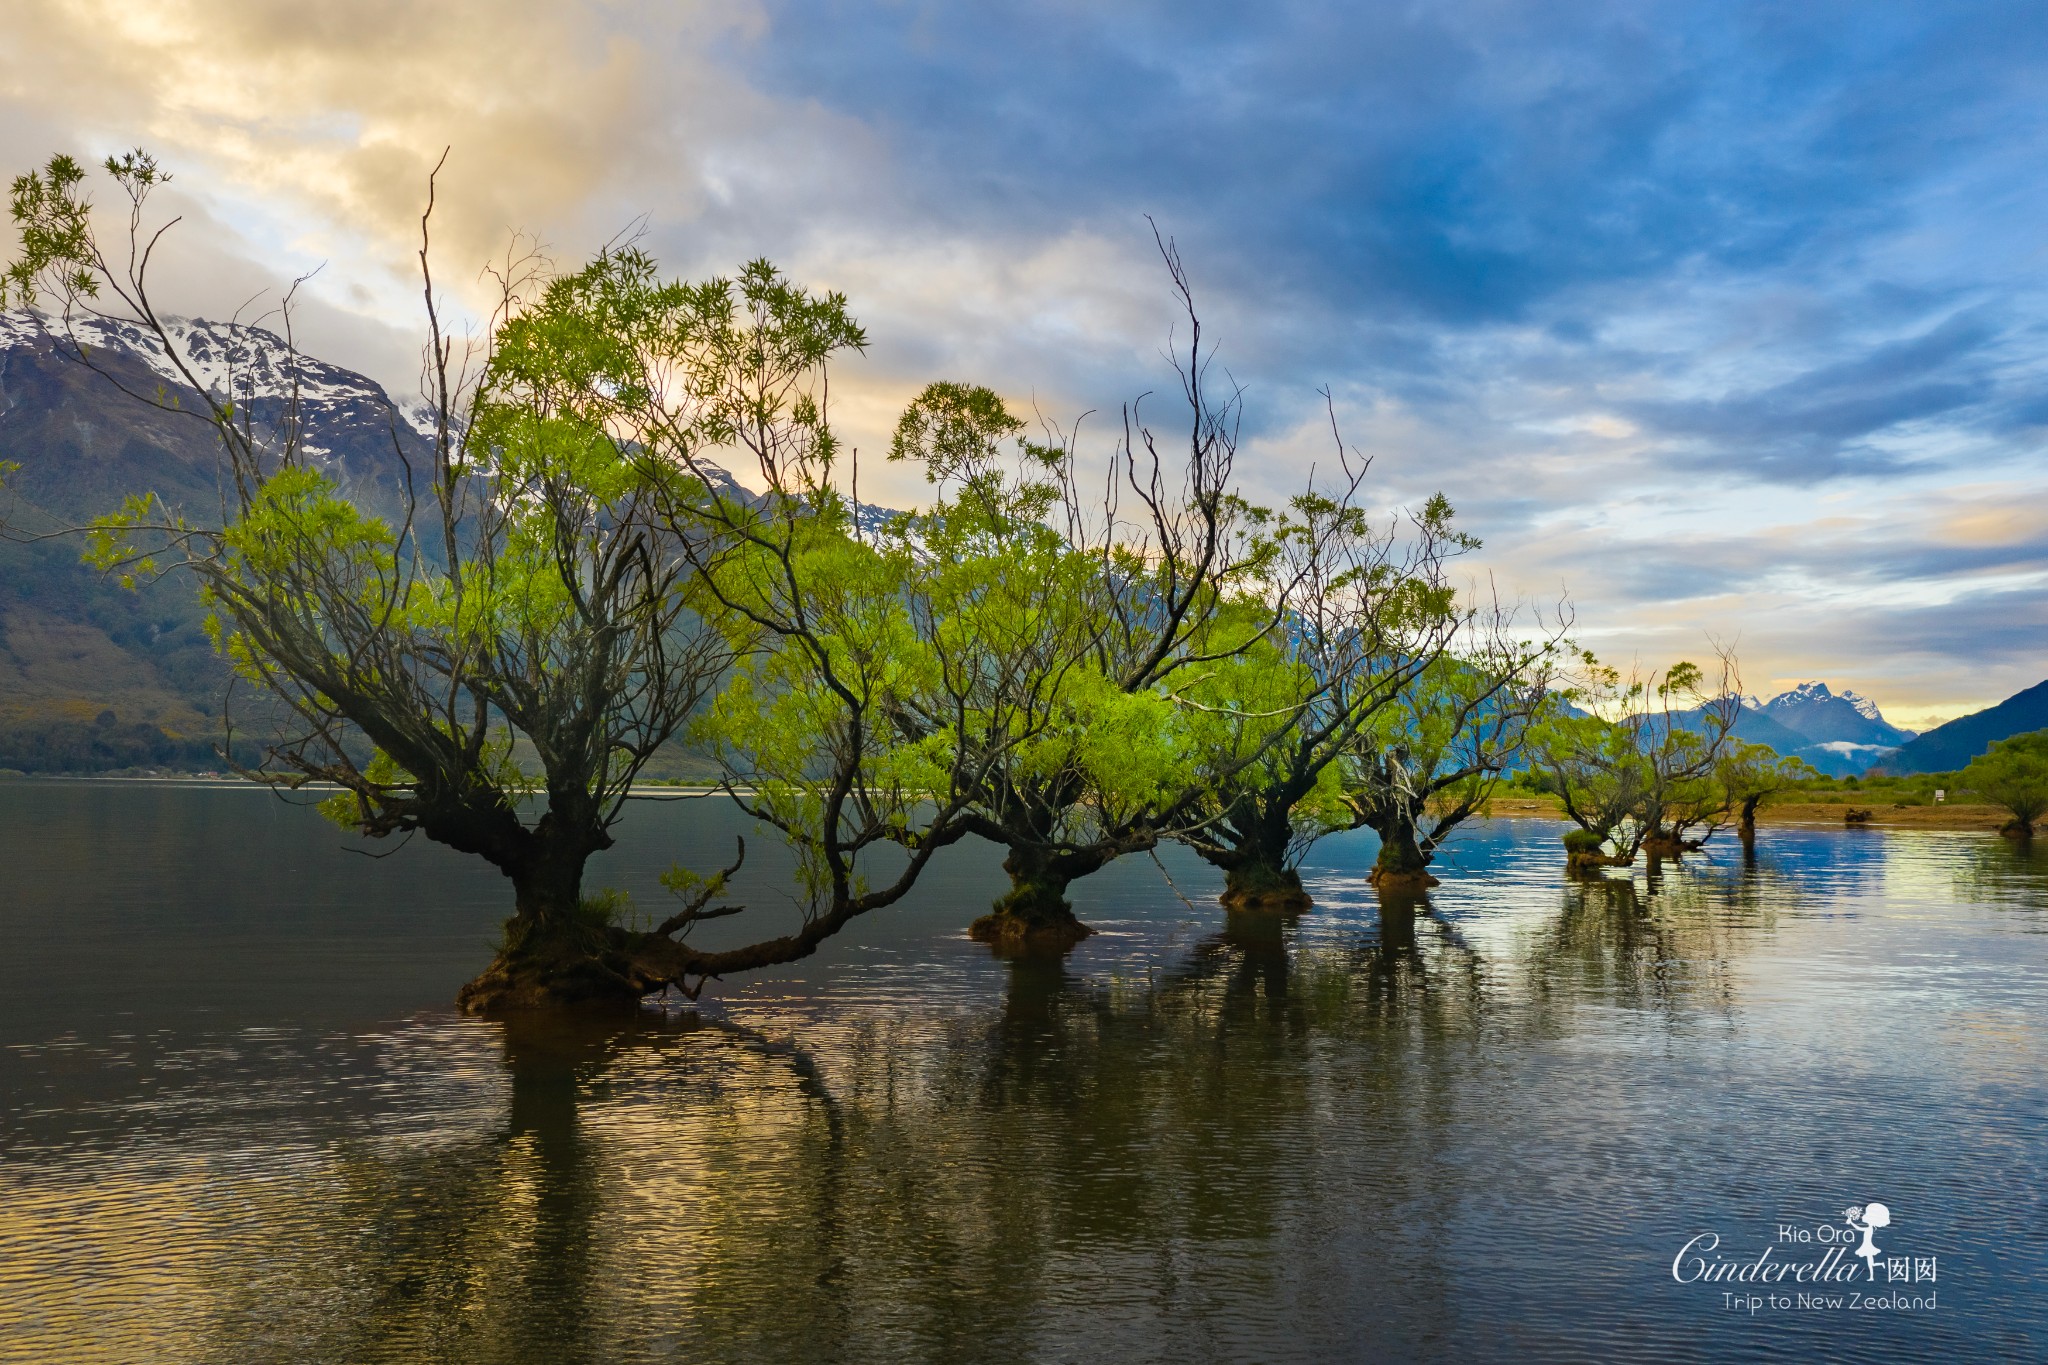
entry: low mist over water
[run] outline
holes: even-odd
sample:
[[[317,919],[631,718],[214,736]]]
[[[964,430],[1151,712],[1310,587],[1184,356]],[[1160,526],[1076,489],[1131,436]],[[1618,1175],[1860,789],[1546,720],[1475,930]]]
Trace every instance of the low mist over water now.
[[[809,960],[618,1022],[516,1026],[459,1018],[452,994],[487,958],[510,898],[503,879],[423,842],[376,861],[315,816],[248,789],[41,782],[0,785],[0,856],[9,870],[0,996],[0,1359],[271,1361],[1694,1359],[2038,1360],[2048,1349],[2041,1180],[2048,1149],[2048,1081],[2039,1023],[2048,1004],[2048,856],[1988,836],[1766,829],[1753,863],[1733,844],[1609,882],[1568,882],[1555,823],[1484,821],[1454,846],[1428,899],[1384,908],[1365,882],[1370,836],[1328,839],[1303,874],[1317,907],[1293,918],[1224,915],[1215,874],[1180,853],[1126,859],[1075,887],[1079,916],[1100,931],[1069,954],[1001,960],[963,932],[1002,880],[987,846],[952,849],[903,906],[869,916]],[[718,801],[639,808],[589,878],[656,912],[671,860],[715,867],[750,826]],[[1715,1261],[1750,1263],[1851,1263],[1855,1284],[1724,1281]],[[1909,1258],[1902,1283],[1866,1285],[1846,1210],[1877,1205],[1883,1255]],[[733,894],[761,916],[789,915],[785,870],[761,846]]]

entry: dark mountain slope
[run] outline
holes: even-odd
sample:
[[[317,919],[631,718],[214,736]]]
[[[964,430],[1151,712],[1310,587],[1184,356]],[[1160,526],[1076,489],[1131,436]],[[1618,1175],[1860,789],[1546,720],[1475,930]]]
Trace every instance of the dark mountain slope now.
[[[2048,681],[2044,681],[1984,710],[1957,719],[1922,734],[1885,758],[1874,771],[1901,774],[1949,771],[1960,768],[1987,750],[1993,741],[2048,728]]]
[[[220,515],[217,437],[195,409],[199,395],[170,381],[161,357],[136,334],[103,327],[89,333],[95,373],[25,313],[0,314],[0,459],[18,463],[0,507],[12,536],[0,545],[0,768],[77,770],[138,766],[208,766],[228,674],[199,627],[202,614],[190,581],[176,576],[133,592],[81,564],[79,538],[30,539],[114,510],[130,494],[152,490],[196,523],[216,524]],[[314,361],[282,364],[283,344],[269,334],[194,322],[180,327],[210,377],[225,382],[231,371],[252,375],[250,414],[259,427],[279,417],[293,378],[303,394],[308,451],[359,501],[380,511],[396,510],[407,475],[405,462],[426,456],[426,441],[399,422],[394,446],[395,409],[376,384]],[[166,412],[121,390],[178,400],[188,411]]]

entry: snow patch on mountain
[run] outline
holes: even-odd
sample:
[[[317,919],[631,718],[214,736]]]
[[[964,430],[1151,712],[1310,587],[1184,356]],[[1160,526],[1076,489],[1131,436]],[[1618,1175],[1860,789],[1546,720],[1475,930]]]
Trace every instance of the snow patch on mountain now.
[[[167,384],[186,389],[189,375],[213,398],[243,404],[297,400],[308,422],[351,407],[394,413],[407,428],[429,440],[435,433],[432,407],[422,401],[394,402],[374,380],[299,352],[270,330],[245,324],[219,323],[197,318],[166,318],[164,327],[187,369],[181,370],[155,332],[138,322],[96,318],[64,320],[21,308],[0,313],[0,348],[50,345],[116,349],[130,353]]]
[[[1781,707],[1804,702],[1825,701],[1834,696],[1826,683],[1818,681],[1808,681],[1800,684],[1770,699],[1766,707]]]

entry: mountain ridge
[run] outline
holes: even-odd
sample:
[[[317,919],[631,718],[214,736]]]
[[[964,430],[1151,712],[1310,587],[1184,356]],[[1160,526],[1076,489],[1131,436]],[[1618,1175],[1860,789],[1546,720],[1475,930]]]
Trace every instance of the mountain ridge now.
[[[2048,728],[2048,679],[1989,707],[1957,718],[1921,734],[1881,760],[1873,770],[1902,775],[1956,770],[1987,750],[1993,741]]]

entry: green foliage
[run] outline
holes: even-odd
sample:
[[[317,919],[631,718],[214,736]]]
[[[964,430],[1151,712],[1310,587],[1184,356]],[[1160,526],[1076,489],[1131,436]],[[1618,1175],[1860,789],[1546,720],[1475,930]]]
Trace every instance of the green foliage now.
[[[1752,811],[1764,799],[1776,793],[1793,789],[1817,776],[1815,770],[1798,758],[1780,756],[1766,745],[1745,743],[1731,737],[1716,766],[1714,776],[1726,805]]]
[[[1974,759],[1958,775],[1959,784],[2010,812],[2017,827],[2027,831],[2048,808],[2048,731],[2037,731],[1994,742],[1988,752]]]
[[[1565,697],[1591,713],[1579,716],[1558,715],[1540,728],[1534,748],[1569,817],[1584,830],[1612,842],[1623,861],[1631,860],[1647,839],[1681,841],[1689,829],[1705,825],[1709,832],[1730,810],[1726,790],[1714,775],[1728,747],[1737,709],[1732,659],[1724,656],[1720,678],[1711,684],[1700,667],[1683,660],[1658,673],[1624,675],[1585,652],[1580,653],[1581,680]]]
[[[1581,828],[1569,830],[1563,835],[1563,843],[1568,853],[1580,856],[1586,856],[1598,854],[1602,851],[1605,841],[1602,836],[1592,831]]]

